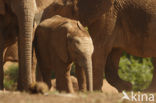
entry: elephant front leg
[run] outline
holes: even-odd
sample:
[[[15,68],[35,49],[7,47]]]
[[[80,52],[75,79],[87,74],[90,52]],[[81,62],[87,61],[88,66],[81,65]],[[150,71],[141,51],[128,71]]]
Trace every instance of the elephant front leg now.
[[[82,91],[86,91],[87,90],[86,83],[86,77],[84,69],[79,67],[77,64],[76,67],[75,71],[78,82],[79,90]]]
[[[100,47],[99,49],[97,48],[94,49],[93,60],[92,58],[93,64],[93,89],[96,90],[100,91],[98,90],[102,91],[103,82],[104,76],[104,71],[105,67],[106,55],[105,57],[104,52]]]
[[[36,81],[43,81],[43,77],[40,69],[38,63],[36,65]]]
[[[32,63],[32,83],[35,83],[36,81],[36,71],[37,65],[36,67],[37,63],[37,60],[35,54],[35,50],[33,50],[33,55],[32,60],[33,58]]]
[[[132,85],[128,82],[125,81],[121,79],[120,78],[118,74],[119,63],[121,54],[122,54],[122,50],[121,50],[117,48],[113,48],[109,55],[108,55],[105,69],[105,73],[106,79],[110,84],[118,89],[118,91],[126,90],[130,90],[132,89]]]
[[[56,69],[55,71],[56,77],[56,89],[60,91],[60,92],[65,91],[71,93],[75,92],[74,91],[71,79],[70,75],[71,65],[68,66],[68,67],[63,64],[59,63],[59,64]]]

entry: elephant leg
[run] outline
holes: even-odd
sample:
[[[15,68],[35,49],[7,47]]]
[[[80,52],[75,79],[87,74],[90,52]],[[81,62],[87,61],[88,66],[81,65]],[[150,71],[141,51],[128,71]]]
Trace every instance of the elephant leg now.
[[[33,50],[33,56],[32,60],[33,58],[32,63],[32,83],[35,83],[36,81],[36,69],[37,65],[36,67],[37,63],[37,62],[35,54],[35,50]]]
[[[39,66],[41,72],[43,77],[43,82],[44,82],[48,85],[49,89],[50,89],[52,85],[51,84],[51,77],[52,69],[44,66],[44,68],[41,66]]]
[[[94,48],[94,52],[92,57],[93,59],[92,58],[93,66],[93,88],[94,90],[98,90],[102,91],[103,81],[104,77],[104,73],[106,58],[108,56],[106,56],[104,51],[100,48],[98,49],[99,48]]]
[[[152,82],[151,83],[148,88],[143,91],[146,92],[156,92],[156,58],[153,58],[152,62],[154,67],[153,74]]]
[[[70,76],[71,65],[67,66],[66,66],[60,62],[59,62],[56,69],[55,68],[56,80],[56,89],[58,89],[60,91],[65,91],[71,93],[75,92],[74,91],[72,83]]]
[[[78,82],[79,90],[82,91],[86,91],[87,90],[86,83],[86,79],[85,72],[83,68],[78,68],[77,64],[76,67],[75,71]]]
[[[36,75],[36,81],[43,81],[43,77],[40,69],[38,65],[38,62],[36,66],[36,72],[37,70]]]
[[[118,91],[127,90],[131,90],[132,88],[131,84],[130,83],[125,81],[121,79],[120,78],[118,74],[119,63],[121,54],[122,54],[122,50],[117,48],[113,48],[109,55],[108,55],[105,68],[105,75],[106,79],[110,84],[118,89]]]
[[[4,49],[0,48],[0,90],[3,90],[4,89],[3,82],[4,77],[3,64],[3,50]]]

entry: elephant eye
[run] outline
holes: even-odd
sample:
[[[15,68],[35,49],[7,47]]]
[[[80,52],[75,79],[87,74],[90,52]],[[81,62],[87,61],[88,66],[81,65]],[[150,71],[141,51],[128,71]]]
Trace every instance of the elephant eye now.
[[[78,44],[80,44],[80,41],[78,40],[75,42]]]

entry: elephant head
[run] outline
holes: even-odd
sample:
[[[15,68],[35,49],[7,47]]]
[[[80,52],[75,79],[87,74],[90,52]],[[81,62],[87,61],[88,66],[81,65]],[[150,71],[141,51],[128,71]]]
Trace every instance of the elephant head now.
[[[78,35],[80,36],[71,36],[69,33],[68,36],[68,45],[67,43],[69,52],[71,58],[76,65],[77,66],[76,69],[83,68],[84,72],[85,71],[87,86],[88,90],[91,91],[93,90],[93,83],[92,78],[93,80],[92,74],[93,76],[92,71],[92,55],[94,47],[93,46],[92,40],[88,33],[85,31],[80,31],[82,32],[78,34],[86,34],[89,36]]]
[[[114,0],[56,0],[52,2],[49,7],[47,7],[44,11],[43,15],[42,20],[49,18],[55,15],[59,15],[73,19],[75,19],[81,21],[84,25],[88,25],[87,26],[93,22],[105,13],[109,11],[112,6],[114,2]]]

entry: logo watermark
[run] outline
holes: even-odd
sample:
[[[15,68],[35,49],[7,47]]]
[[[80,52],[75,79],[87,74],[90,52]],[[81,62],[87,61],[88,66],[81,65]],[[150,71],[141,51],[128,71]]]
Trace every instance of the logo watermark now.
[[[136,92],[131,91],[128,96],[127,94],[124,90],[122,93],[123,95],[122,99],[125,99],[131,101],[135,101],[133,102],[137,101],[135,102],[139,101],[137,102],[144,102],[142,101],[149,102],[153,102],[155,98],[154,95],[155,94],[148,94],[144,93]]]

